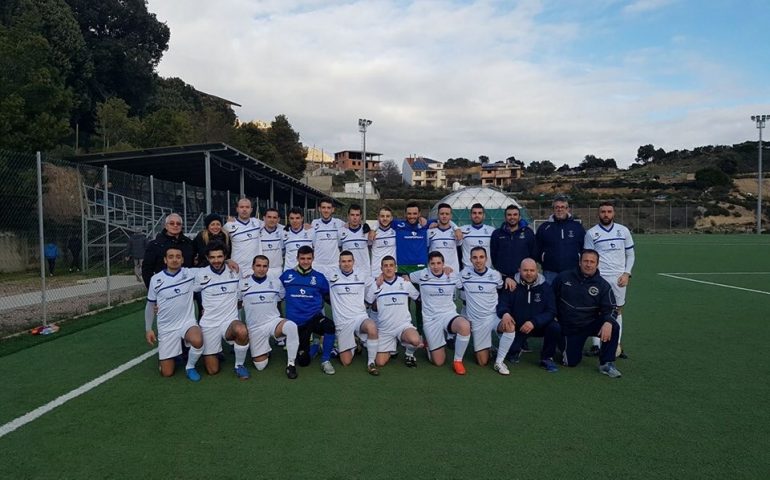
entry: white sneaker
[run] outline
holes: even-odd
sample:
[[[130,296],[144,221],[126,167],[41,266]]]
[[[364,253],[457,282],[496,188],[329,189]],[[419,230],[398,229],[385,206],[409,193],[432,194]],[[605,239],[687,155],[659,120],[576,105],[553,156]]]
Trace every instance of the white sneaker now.
[[[496,371],[500,374],[506,376],[510,374],[510,372],[508,368],[505,364],[505,363],[500,362],[502,363],[495,363],[493,368]]]
[[[323,373],[329,375],[333,375],[335,374],[335,370],[330,361],[326,361],[321,363],[321,369]]]

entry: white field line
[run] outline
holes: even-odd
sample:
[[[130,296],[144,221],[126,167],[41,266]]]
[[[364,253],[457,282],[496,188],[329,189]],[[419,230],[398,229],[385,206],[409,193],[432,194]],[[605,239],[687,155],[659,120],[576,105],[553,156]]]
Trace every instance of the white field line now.
[[[709,285],[716,286],[744,291],[761,294],[770,295],[770,292],[759,290],[751,289],[729,285],[706,281],[677,276],[677,275],[666,273],[660,273],[657,275],[665,276],[671,278],[698,283]]]
[[[150,358],[158,353],[158,349],[155,348],[123,364],[87,383],[55,399],[50,402],[15,419],[10,422],[0,426],[0,438],[33,421],[56,408],[73,399],[93,389],[118,375]]]
[[[662,275],[770,275],[770,272],[667,272],[665,273],[659,273]]]

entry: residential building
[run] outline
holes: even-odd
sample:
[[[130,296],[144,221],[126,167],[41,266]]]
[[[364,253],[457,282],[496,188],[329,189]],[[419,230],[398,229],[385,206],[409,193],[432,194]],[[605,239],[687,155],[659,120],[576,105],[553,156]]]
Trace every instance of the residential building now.
[[[517,164],[501,162],[483,164],[481,172],[481,186],[493,186],[501,189],[505,189],[511,186],[513,181],[522,177],[522,167]]]
[[[363,171],[362,151],[348,150],[344,151],[336,152],[334,164],[335,168],[341,171],[349,170],[358,171]],[[374,173],[380,171],[381,153],[372,152],[366,151],[366,165],[367,171]]]
[[[447,179],[442,162],[423,157],[408,157],[404,159],[402,167],[402,176],[407,185],[419,187],[430,186],[436,188],[448,188]]]

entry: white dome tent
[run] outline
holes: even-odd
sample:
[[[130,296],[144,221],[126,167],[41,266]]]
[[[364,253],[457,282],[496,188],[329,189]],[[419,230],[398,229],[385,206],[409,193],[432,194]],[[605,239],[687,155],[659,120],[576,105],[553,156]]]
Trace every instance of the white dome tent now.
[[[512,204],[519,207],[524,218],[531,223],[531,218],[527,211],[514,198],[499,190],[491,187],[466,187],[449,194],[434,205],[430,213],[431,218],[437,218],[437,206],[441,203],[448,203],[453,208],[453,221],[459,225],[471,224],[470,213],[472,205],[479,203],[484,206],[486,214],[485,223],[498,228],[503,222],[505,217],[504,211],[506,207]]]

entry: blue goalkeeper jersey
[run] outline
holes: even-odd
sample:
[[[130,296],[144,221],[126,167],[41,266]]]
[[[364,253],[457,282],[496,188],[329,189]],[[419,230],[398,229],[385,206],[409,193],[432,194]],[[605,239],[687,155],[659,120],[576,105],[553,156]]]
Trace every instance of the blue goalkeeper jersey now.
[[[324,297],[329,294],[329,284],[324,275],[312,269],[308,272],[303,274],[297,269],[286,270],[279,278],[285,289],[286,309],[286,318],[299,325],[303,325],[319,314],[323,314]]]
[[[428,222],[425,226],[421,226],[418,222],[411,224],[404,220],[394,220],[391,225],[396,233],[396,257],[399,265],[427,265],[428,247]]]

